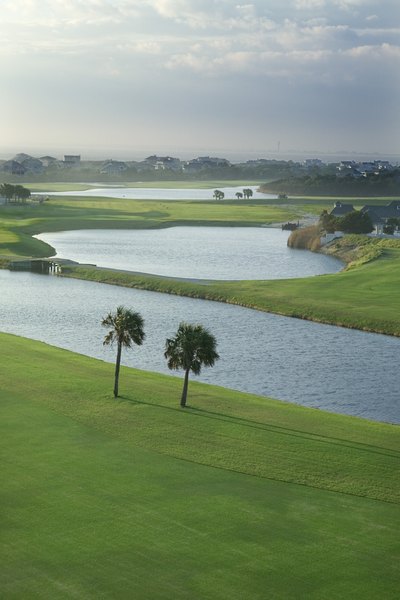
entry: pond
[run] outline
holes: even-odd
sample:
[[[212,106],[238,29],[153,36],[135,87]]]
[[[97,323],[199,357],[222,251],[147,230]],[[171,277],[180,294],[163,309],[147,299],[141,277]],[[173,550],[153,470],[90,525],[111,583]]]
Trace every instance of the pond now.
[[[268,396],[330,411],[396,423],[400,423],[400,396],[398,386],[398,362],[400,339],[287,318],[230,305],[62,278],[28,273],[14,273],[0,270],[1,307],[0,330],[35,339],[114,363],[115,350],[103,347],[102,343],[106,330],[100,326],[102,317],[121,304],[140,312],[145,320],[146,339],[144,345],[122,354],[124,364],[147,370],[169,373],[163,355],[165,338],[173,336],[181,320],[204,324],[216,337],[221,358],[212,369],[204,369],[199,380],[230,388]]]
[[[114,198],[122,198],[140,200],[200,201],[213,200],[214,188],[176,188],[120,187],[101,187],[78,191],[52,192],[40,192],[40,195],[63,196],[97,197]],[[244,187],[252,190],[253,194],[252,199],[273,199],[277,197],[276,195],[258,192],[258,186],[253,186],[241,186],[218,187],[218,189],[224,193],[226,199],[236,199],[236,193],[242,193]]]
[[[229,280],[258,279],[276,279],[302,277],[338,272],[343,266],[340,261],[332,257],[303,250],[288,248],[287,243],[289,232],[274,228],[252,227],[174,227],[166,229],[142,230],[83,230],[41,234],[35,237],[49,244],[57,250],[57,257],[70,259],[82,263],[88,263],[111,268],[142,272],[174,277]]]

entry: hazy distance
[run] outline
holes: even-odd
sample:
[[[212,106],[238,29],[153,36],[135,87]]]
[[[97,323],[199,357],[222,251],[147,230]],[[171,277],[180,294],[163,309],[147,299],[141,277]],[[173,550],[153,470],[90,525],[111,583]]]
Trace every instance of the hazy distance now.
[[[227,0],[71,0],[67,2],[15,0],[3,3],[0,15],[2,93],[0,97],[1,132],[0,153],[3,159],[17,152],[40,153],[81,153],[83,158],[142,159],[150,153],[169,154],[188,159],[203,154],[221,155],[235,161],[260,156],[288,159],[314,155],[331,160],[352,156],[357,159],[378,155],[393,159],[400,154],[400,121],[398,108],[400,97],[400,5],[397,0],[257,0],[244,3]]]

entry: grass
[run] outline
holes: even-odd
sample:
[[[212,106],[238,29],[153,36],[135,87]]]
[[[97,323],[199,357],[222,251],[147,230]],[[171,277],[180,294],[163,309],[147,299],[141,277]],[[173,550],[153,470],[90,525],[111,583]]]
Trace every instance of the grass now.
[[[64,275],[98,282],[232,303],[278,314],[369,331],[400,336],[400,291],[398,283],[400,279],[400,242],[389,240],[371,240],[365,243],[369,238],[355,236],[352,240],[352,258],[356,257],[354,267],[336,274],[297,279],[262,281],[189,281],[151,275],[122,272],[86,266],[73,267],[64,269]],[[345,242],[338,242],[338,253]],[[350,248],[342,252],[349,254]]]
[[[398,427],[319,411],[191,382],[188,410],[178,409],[181,379],[123,368],[121,375],[122,397],[116,401],[111,396],[113,365],[13,336],[0,334],[1,440],[3,481],[2,486],[1,590],[5,598],[49,598],[221,599],[312,599],[397,598],[399,581],[398,572],[399,484],[396,474],[400,452]],[[24,375],[20,377],[22,356]]]
[[[43,204],[11,205],[0,207],[0,256],[46,256],[50,248],[38,240],[30,241],[22,237],[50,231],[97,228],[131,229],[138,228],[157,228],[178,225],[201,225],[252,226],[269,225],[298,217],[300,213],[259,201],[251,202],[228,200],[222,202],[142,201],[118,199],[73,197],[55,197]],[[19,237],[19,242],[10,247],[9,238],[10,233]]]
[[[62,192],[65,191],[82,191],[87,189],[111,187],[132,188],[147,188],[170,189],[217,189],[223,187],[245,187],[257,185],[254,181],[234,180],[216,180],[198,181],[190,180],[184,181],[180,180],[170,181],[157,181],[144,181],[122,182],[111,183],[107,182],[90,183],[71,183],[63,182],[55,183],[51,182],[47,183],[28,183],[23,185],[32,191]]]
[[[392,244],[375,240],[366,248],[362,237],[354,244],[361,249],[354,268],[338,274],[308,278],[272,281],[213,282],[182,281],[148,275],[121,273],[85,267],[66,270],[65,275],[107,283],[234,303],[284,315],[394,335],[400,335],[400,292],[398,284],[400,273],[399,241]],[[0,207],[0,265],[4,265],[14,257],[36,256],[41,257],[54,255],[54,249],[30,236],[39,232],[92,228],[157,228],[178,225],[202,225],[251,226],[269,225],[299,218],[305,206],[319,206],[320,199],[299,198],[281,205],[267,201],[248,201],[226,200],[221,202],[141,201],[122,199],[64,197],[52,199],[40,205],[12,206]],[[346,252],[338,248],[338,255],[346,257]]]

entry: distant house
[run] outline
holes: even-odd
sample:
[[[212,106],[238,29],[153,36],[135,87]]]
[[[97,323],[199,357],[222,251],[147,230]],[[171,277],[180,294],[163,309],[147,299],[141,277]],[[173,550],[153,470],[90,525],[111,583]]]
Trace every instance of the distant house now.
[[[31,157],[29,157],[21,161],[21,163],[26,170],[26,172],[30,172],[36,174],[42,173],[44,168],[41,160]]]
[[[9,160],[2,164],[1,170],[7,173],[14,175],[24,175],[26,172],[26,168],[20,163],[14,160]]]
[[[185,163],[184,170],[187,171],[200,171],[204,169],[224,167],[228,167],[232,165],[227,159],[215,157],[203,156],[189,161]]]
[[[336,201],[333,209],[330,214],[337,217],[341,217],[345,215],[354,211],[355,211],[354,206],[351,204],[347,204],[340,202],[342,201]]]
[[[322,160],[315,158],[311,159],[307,159],[304,161],[303,162],[304,167],[305,167],[308,169],[317,167],[321,167],[325,164],[322,161]]]
[[[400,200],[395,200],[384,206],[378,205],[365,205],[360,211],[368,214],[375,228],[377,233],[382,233],[383,229],[387,222],[391,218],[395,218],[400,219]]]
[[[377,175],[383,171],[390,171],[394,169],[393,165],[390,164],[389,161],[382,161],[377,160],[373,161],[366,161],[362,162],[348,161],[342,161],[336,168],[336,175],[338,178],[349,176],[354,178],[367,177],[371,175]]]
[[[144,162],[148,165],[153,167],[156,170],[172,170],[176,171],[181,170],[182,167],[180,159],[168,156],[161,156],[153,155],[146,158]]]
[[[46,155],[39,158],[39,159],[42,163],[42,165],[46,168],[52,165],[57,162],[58,162],[56,158],[51,156]]]
[[[111,159],[112,160],[105,161],[101,167],[100,169],[100,173],[112,175],[113,174],[117,174],[127,170],[128,168],[127,164],[125,162],[113,160]]]
[[[25,153],[18,153],[11,159],[18,162],[22,164],[23,161],[29,159],[33,158],[32,156]]]
[[[68,167],[72,166],[76,166],[80,164],[81,160],[81,156],[79,155],[64,155],[64,165]]]

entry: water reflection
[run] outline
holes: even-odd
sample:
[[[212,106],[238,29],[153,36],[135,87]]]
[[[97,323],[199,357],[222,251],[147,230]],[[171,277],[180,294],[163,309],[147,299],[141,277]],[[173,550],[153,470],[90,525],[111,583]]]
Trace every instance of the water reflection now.
[[[271,228],[227,227],[175,227],[161,230],[83,230],[41,234],[37,237],[57,249],[57,257],[71,259],[81,263],[88,263],[111,268],[142,272],[175,277],[231,280],[240,279],[276,279],[302,277],[338,272],[342,267],[342,263],[335,258],[303,250],[298,250],[286,247],[289,232]]]

